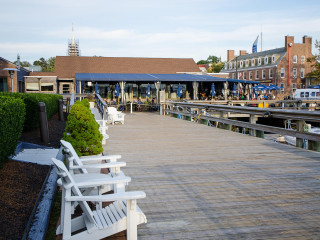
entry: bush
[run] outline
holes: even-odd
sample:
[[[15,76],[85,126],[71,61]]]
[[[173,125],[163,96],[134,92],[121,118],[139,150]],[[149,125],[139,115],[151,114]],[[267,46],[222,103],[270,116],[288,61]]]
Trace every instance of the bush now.
[[[87,108],[89,109],[90,108],[90,104],[88,99],[84,98],[86,99],[84,99],[80,101],[76,101],[75,104],[81,104]]]
[[[38,103],[43,101],[46,105],[47,118],[50,119],[53,115],[57,113],[58,109],[58,100],[64,98],[60,95],[56,94],[33,93],[18,93],[2,92],[0,95],[5,96],[9,96],[14,98],[18,98],[22,99],[26,106],[26,114],[24,126],[24,130],[30,130],[35,129],[39,127],[39,118]]]
[[[68,119],[63,139],[71,143],[79,156],[94,155],[102,153],[103,150],[101,140],[102,142],[102,136],[99,131],[99,124],[95,121],[94,116],[88,108],[81,102],[77,101],[71,108],[69,115],[68,114]]]
[[[3,164],[8,160],[9,156],[14,155],[16,147],[22,131],[25,119],[25,115],[26,111],[25,105],[21,99],[17,99],[9,97],[0,96],[0,151],[0,168],[2,168]]]

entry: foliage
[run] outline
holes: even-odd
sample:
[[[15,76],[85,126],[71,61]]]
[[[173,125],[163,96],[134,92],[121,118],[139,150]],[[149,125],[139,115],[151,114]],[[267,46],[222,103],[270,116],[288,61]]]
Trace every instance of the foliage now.
[[[319,64],[320,58],[320,42],[316,40],[315,47],[318,48],[319,53],[313,57],[307,59],[307,62],[309,62],[313,64],[311,65],[313,68],[312,72],[311,72],[307,74],[306,75],[307,78],[312,78],[318,81],[320,81],[320,62]]]
[[[53,115],[57,113],[58,109],[58,100],[63,98],[62,97],[61,95],[54,94],[34,93],[17,93],[5,92],[1,92],[0,95],[5,96],[10,96],[10,97],[22,99],[25,104],[26,108],[26,115],[24,125],[24,130],[30,130],[35,129],[39,127],[39,118],[38,103],[40,102],[44,102],[46,106],[47,118],[50,119]]]
[[[25,118],[26,108],[25,110],[25,105],[21,99],[16,99],[11,97],[5,96],[0,96],[0,144],[1,148],[0,149],[0,168],[2,168],[3,164],[8,160],[9,156],[13,155],[15,151],[16,147],[22,131]]]
[[[215,73],[219,73],[224,66],[224,63],[222,62],[218,62],[220,63],[213,63],[211,67],[209,68],[208,68],[207,72],[212,73],[212,72]]]
[[[93,155],[100,154],[103,150],[101,140],[102,142],[102,136],[99,130],[99,124],[95,121],[94,116],[91,112],[90,109],[85,106],[85,103],[82,103],[78,100],[71,108],[66,127],[63,139],[71,143],[79,156]]]
[[[213,55],[208,55],[210,56],[206,59],[208,60],[201,60],[196,63],[199,64],[206,64],[215,63],[219,63],[220,61],[221,60],[217,57]]]
[[[207,60],[201,60],[196,63],[198,64],[208,64]]]
[[[31,63],[27,61],[21,61],[20,64],[21,67],[30,67],[31,65]],[[15,62],[13,63],[17,65],[17,61],[13,61]]]
[[[42,71],[47,72],[53,72],[55,69],[55,62],[56,58],[54,57],[50,57],[52,58],[44,59],[42,56],[40,59],[33,62],[33,65],[37,66],[41,66],[42,67]]]
[[[90,104],[88,99],[84,98],[86,99],[84,99],[80,101],[76,101],[75,104],[81,104],[87,108],[89,109],[90,108]]]

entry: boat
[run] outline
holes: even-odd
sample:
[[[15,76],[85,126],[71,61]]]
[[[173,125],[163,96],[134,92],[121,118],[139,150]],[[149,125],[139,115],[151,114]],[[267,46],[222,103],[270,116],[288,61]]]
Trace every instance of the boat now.
[[[286,143],[290,145],[296,146],[296,137],[287,135],[283,136],[282,136],[281,140],[279,137],[279,142],[283,141],[284,139],[285,143]],[[320,128],[316,127],[312,127],[311,124],[305,124],[304,129],[305,132],[316,133],[316,134],[320,134]],[[285,128],[287,129],[291,129],[293,130],[291,126],[292,124],[290,120],[287,120],[285,124]],[[304,148],[307,148],[307,140],[304,140]]]

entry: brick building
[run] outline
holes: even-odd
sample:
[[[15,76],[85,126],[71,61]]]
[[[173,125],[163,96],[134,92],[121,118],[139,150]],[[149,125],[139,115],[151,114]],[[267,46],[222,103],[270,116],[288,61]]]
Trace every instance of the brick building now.
[[[227,62],[221,72],[228,73],[230,78],[248,80],[258,81],[262,84],[269,86],[271,84],[284,88],[276,93],[278,99],[282,99],[293,94],[296,89],[308,87],[305,78],[306,74],[312,71],[311,63],[307,63],[307,58],[312,57],[312,38],[307,36],[302,37],[302,43],[294,43],[294,36],[285,36],[285,40],[284,47],[250,54],[247,54],[246,51],[241,50],[239,56],[235,56],[234,50],[227,50]]]
[[[24,90],[24,76],[27,76],[29,73],[29,71],[23,68],[21,68],[15,64],[1,57],[0,58],[0,92],[7,92],[5,91],[12,92],[23,92]],[[17,71],[13,71],[13,76],[12,81],[10,75],[8,70],[2,70],[7,68],[14,69]],[[13,85],[13,90],[12,88]]]

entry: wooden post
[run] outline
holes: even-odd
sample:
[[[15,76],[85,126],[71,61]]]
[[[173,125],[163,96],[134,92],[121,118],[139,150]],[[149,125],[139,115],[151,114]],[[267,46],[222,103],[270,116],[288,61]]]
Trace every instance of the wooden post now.
[[[250,115],[249,122],[252,124],[256,124],[257,119],[258,119],[255,115],[251,114]],[[256,130],[254,129],[250,129],[249,131],[251,136],[256,136]]]
[[[39,110],[39,114],[40,130],[41,141],[46,144],[49,142],[49,134],[48,125],[46,109],[45,103],[41,102],[38,103]]]
[[[303,132],[304,130],[304,126],[305,122],[303,120],[299,120],[299,122],[298,120],[296,124],[297,130],[297,132]],[[296,147],[303,148],[303,142],[304,140],[300,138],[297,138],[296,136]]]
[[[67,98],[66,108],[66,112],[69,113],[70,107],[70,98]]]
[[[58,100],[58,105],[59,119],[60,121],[64,121],[63,105],[63,100],[61,99]]]

